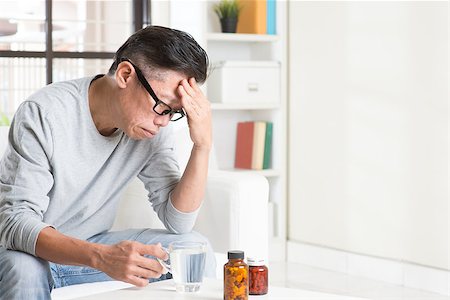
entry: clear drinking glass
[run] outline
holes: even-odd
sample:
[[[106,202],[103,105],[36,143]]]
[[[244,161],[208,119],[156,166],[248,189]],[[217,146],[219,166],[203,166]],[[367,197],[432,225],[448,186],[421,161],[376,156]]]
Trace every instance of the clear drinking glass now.
[[[174,280],[177,292],[194,292],[198,291],[203,280],[205,267],[206,255],[206,244],[201,242],[196,242],[176,241],[169,244],[167,251],[169,258],[167,261],[158,260],[160,264],[172,273],[173,280]]]

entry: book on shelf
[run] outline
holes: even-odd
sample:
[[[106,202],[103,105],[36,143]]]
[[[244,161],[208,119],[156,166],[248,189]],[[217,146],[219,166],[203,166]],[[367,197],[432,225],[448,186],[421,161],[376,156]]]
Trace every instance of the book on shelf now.
[[[272,141],[273,123],[271,122],[267,122],[266,124],[265,139],[264,150],[263,169],[269,169],[271,163],[270,163],[272,151]]]
[[[250,121],[246,122],[239,122],[237,125],[236,146],[235,155],[235,168],[244,169],[262,170],[270,168],[272,141],[272,136],[273,126],[271,122],[257,121]]]
[[[236,140],[235,161],[235,168],[250,169],[252,168],[253,138],[254,124],[253,122],[239,122],[237,125],[237,136]]]
[[[276,0],[267,0],[267,9],[266,15],[267,13],[266,32],[267,34],[274,35],[276,34]]]
[[[267,0],[238,0],[241,6],[241,10],[237,26],[237,33],[260,34],[266,34],[267,30]]]
[[[253,140],[252,155],[252,166],[251,168],[255,170],[262,170],[263,168],[264,153],[265,137],[266,127],[266,123],[261,121],[256,121],[258,122],[253,122],[254,124]]]

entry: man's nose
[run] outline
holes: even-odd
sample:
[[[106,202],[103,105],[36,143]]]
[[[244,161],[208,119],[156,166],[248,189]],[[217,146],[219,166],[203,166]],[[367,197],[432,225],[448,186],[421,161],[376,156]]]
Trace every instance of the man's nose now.
[[[169,123],[171,118],[171,114],[166,114],[168,115],[157,115],[154,120],[154,124],[162,127],[167,126]]]

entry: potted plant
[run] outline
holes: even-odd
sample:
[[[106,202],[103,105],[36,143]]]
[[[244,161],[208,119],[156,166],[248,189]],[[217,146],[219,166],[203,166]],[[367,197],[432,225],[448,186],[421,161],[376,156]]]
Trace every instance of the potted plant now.
[[[235,33],[237,25],[239,15],[241,8],[241,6],[238,0],[222,0],[214,6],[214,12],[218,15],[221,24],[222,32],[227,33]]]

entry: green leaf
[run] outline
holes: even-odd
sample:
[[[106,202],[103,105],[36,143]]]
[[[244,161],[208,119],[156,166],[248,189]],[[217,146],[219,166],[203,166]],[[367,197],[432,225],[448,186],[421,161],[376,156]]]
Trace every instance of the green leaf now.
[[[227,18],[238,18],[241,8],[241,4],[236,0],[222,0],[214,6],[214,10],[220,19]]]
[[[8,118],[4,113],[0,113],[0,126],[9,126],[10,124],[10,122]]]

